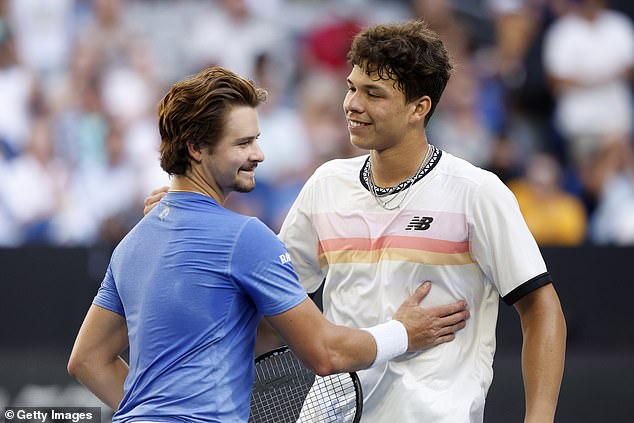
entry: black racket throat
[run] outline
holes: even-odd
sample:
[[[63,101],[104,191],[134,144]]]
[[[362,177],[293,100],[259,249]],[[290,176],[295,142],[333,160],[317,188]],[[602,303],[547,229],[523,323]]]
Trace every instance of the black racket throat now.
[[[255,361],[255,378],[251,398],[249,423],[359,423],[361,416],[363,394],[357,373],[343,373],[322,377],[316,375],[303,364],[288,347],[281,347],[257,357]]]

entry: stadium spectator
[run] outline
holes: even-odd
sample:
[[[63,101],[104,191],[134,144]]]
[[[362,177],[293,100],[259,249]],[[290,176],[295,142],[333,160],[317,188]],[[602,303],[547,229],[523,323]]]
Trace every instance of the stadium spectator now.
[[[524,177],[509,181],[508,185],[517,198],[521,211],[531,232],[540,246],[571,246],[580,245],[585,239],[587,223],[586,209],[582,201],[578,198],[564,191],[562,187],[562,172],[561,165],[552,155],[541,153],[536,153],[529,159]]]
[[[544,65],[551,84],[556,103],[554,119],[556,127],[564,139],[568,159],[578,174],[582,186],[592,203],[597,197],[596,190],[591,190],[596,158],[600,156],[611,140],[623,138],[631,139],[634,113],[631,80],[634,63],[634,27],[630,19],[622,13],[608,9],[605,0],[567,0],[568,10],[548,28],[545,36],[544,55]]]
[[[599,186],[597,204],[591,219],[591,240],[597,245],[634,245],[634,154],[631,140],[622,139],[609,142],[610,147],[603,151],[602,156],[598,158],[600,162],[595,177]]]
[[[46,244],[55,243],[52,226],[57,214],[63,206],[65,195],[68,189],[69,175],[69,170],[65,163],[54,155],[54,145],[51,138],[52,134],[51,118],[47,116],[40,116],[34,120],[23,153],[7,164],[5,170],[9,183],[2,184],[0,198],[11,219],[12,224],[19,229],[21,242],[28,244]]]

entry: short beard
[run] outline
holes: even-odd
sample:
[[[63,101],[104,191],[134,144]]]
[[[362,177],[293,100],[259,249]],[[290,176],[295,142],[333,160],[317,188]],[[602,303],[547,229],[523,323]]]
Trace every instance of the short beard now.
[[[239,183],[236,183],[233,188],[233,191],[241,193],[247,193],[253,191],[255,187],[255,183],[252,184],[247,186],[247,185]]]

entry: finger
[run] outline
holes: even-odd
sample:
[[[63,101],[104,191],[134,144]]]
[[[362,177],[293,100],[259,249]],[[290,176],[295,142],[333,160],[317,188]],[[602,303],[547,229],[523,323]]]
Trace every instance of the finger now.
[[[438,331],[438,335],[439,337],[444,336],[451,334],[453,334],[458,331],[464,329],[466,326],[466,321],[462,321],[453,325],[447,326],[443,328]]]
[[[467,307],[466,301],[462,300],[456,302],[435,307],[431,310],[436,316],[443,317],[447,316],[464,311]]]
[[[147,206],[152,205],[160,201],[167,193],[168,192],[157,192],[159,193],[152,194],[144,199],[144,205]]]
[[[161,193],[153,195],[152,195],[144,200],[144,204],[143,215],[146,215],[152,211],[159,202],[166,194],[165,192],[161,192]]]
[[[431,282],[426,280],[423,284],[419,285],[415,291],[405,300],[403,304],[414,305],[418,305],[422,300],[429,292],[431,288]]]
[[[151,192],[151,195],[155,195],[161,193],[168,193],[166,192],[170,189],[169,188],[168,186],[163,186],[161,187],[156,189]]]
[[[455,335],[454,333],[450,333],[439,337],[434,341],[432,342],[432,346],[438,345],[444,343],[452,341],[455,339]]]
[[[468,310],[463,310],[463,311],[446,316],[440,318],[440,324],[443,326],[449,326],[454,325],[462,321],[466,321],[469,318],[470,314]]]

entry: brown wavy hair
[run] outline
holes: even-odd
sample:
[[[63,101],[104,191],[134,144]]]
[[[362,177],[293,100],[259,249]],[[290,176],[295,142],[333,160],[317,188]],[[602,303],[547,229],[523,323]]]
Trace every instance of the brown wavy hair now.
[[[249,106],[255,108],[266,100],[266,91],[255,86],[253,82],[241,77],[226,69],[219,67],[210,67],[175,84],[160,102],[158,113],[158,125],[161,138],[160,151],[160,165],[169,175],[183,175],[191,168],[191,159],[188,153],[187,142],[191,142],[199,146],[207,146],[213,149],[222,136],[227,115],[234,106]]]
[[[440,37],[423,22],[418,20],[401,23],[382,24],[366,28],[360,32],[354,37],[351,48],[347,55],[348,62],[352,65],[356,65],[363,69],[368,76],[375,76],[379,79],[395,81],[397,88],[404,92],[406,103],[426,95],[430,97],[432,103],[431,108],[425,120],[426,126],[437,105],[449,79],[453,68],[449,55]]]

